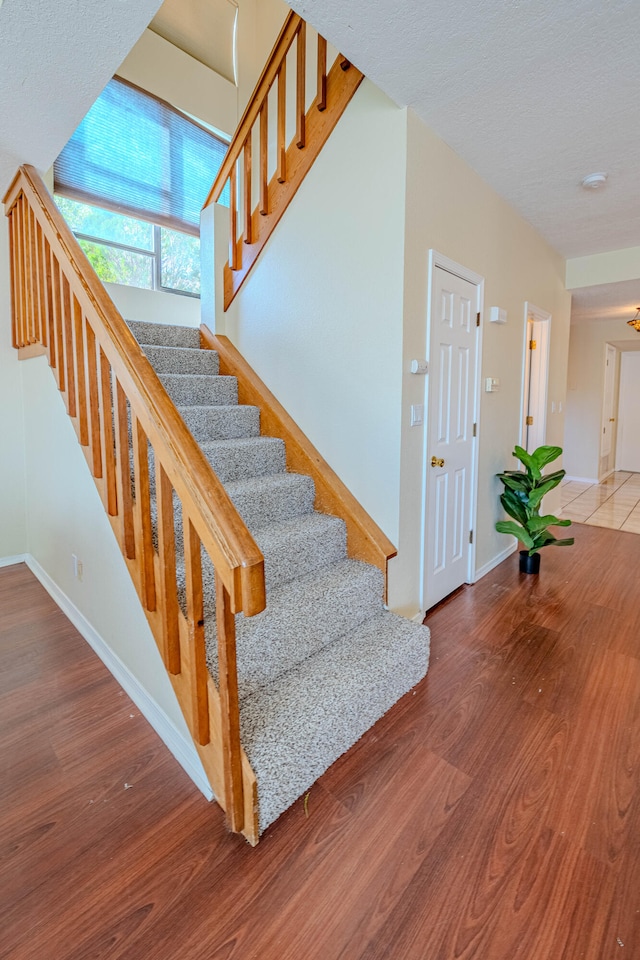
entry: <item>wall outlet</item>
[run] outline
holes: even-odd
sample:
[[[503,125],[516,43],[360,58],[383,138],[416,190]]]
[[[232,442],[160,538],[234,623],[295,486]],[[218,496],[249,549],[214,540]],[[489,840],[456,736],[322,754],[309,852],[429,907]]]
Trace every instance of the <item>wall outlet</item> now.
[[[76,554],[72,554],[72,563],[73,575],[78,581],[82,581],[83,577],[83,563],[78,558]]]

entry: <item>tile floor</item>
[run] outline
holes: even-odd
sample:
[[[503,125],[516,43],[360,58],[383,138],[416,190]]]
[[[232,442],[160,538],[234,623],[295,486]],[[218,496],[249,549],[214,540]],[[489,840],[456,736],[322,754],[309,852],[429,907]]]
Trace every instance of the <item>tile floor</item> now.
[[[561,516],[579,522],[636,533],[640,533],[640,473],[620,472],[612,473],[606,480],[599,484],[565,480],[561,487],[562,499]]]

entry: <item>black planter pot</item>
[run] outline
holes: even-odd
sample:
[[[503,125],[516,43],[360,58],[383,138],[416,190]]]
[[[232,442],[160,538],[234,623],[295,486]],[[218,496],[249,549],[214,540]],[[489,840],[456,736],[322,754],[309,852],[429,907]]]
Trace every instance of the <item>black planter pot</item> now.
[[[540,569],[540,554],[536,553],[530,556],[527,551],[520,551],[519,569],[520,573],[533,574],[538,574]]]

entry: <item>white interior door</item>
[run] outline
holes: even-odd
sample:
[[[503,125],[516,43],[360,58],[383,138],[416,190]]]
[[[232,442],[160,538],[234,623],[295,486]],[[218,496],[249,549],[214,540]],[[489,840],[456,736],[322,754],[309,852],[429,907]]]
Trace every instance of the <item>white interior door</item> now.
[[[608,457],[611,453],[615,422],[614,418],[615,400],[614,390],[615,384],[616,348],[606,343],[604,381],[603,411],[600,457]]]
[[[640,472],[640,406],[637,401],[638,384],[640,383],[640,352],[626,351],[621,354],[620,383],[618,411],[618,432],[617,445],[616,468],[620,470]]]
[[[424,605],[427,610],[469,579],[471,516],[474,478],[473,474],[474,416],[476,389],[476,361],[478,330],[476,321],[478,292],[476,285],[436,266],[433,274],[431,309],[428,411],[426,449],[426,493],[424,563]]]

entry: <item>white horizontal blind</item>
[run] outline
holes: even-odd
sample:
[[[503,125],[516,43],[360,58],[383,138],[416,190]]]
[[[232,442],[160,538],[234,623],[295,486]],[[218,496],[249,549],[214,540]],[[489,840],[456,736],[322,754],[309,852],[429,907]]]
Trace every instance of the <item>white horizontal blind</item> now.
[[[54,168],[55,189],[57,193],[194,234],[199,234],[200,211],[227,151],[226,143],[169,105],[125,81],[114,78],[93,105],[56,161]]]

